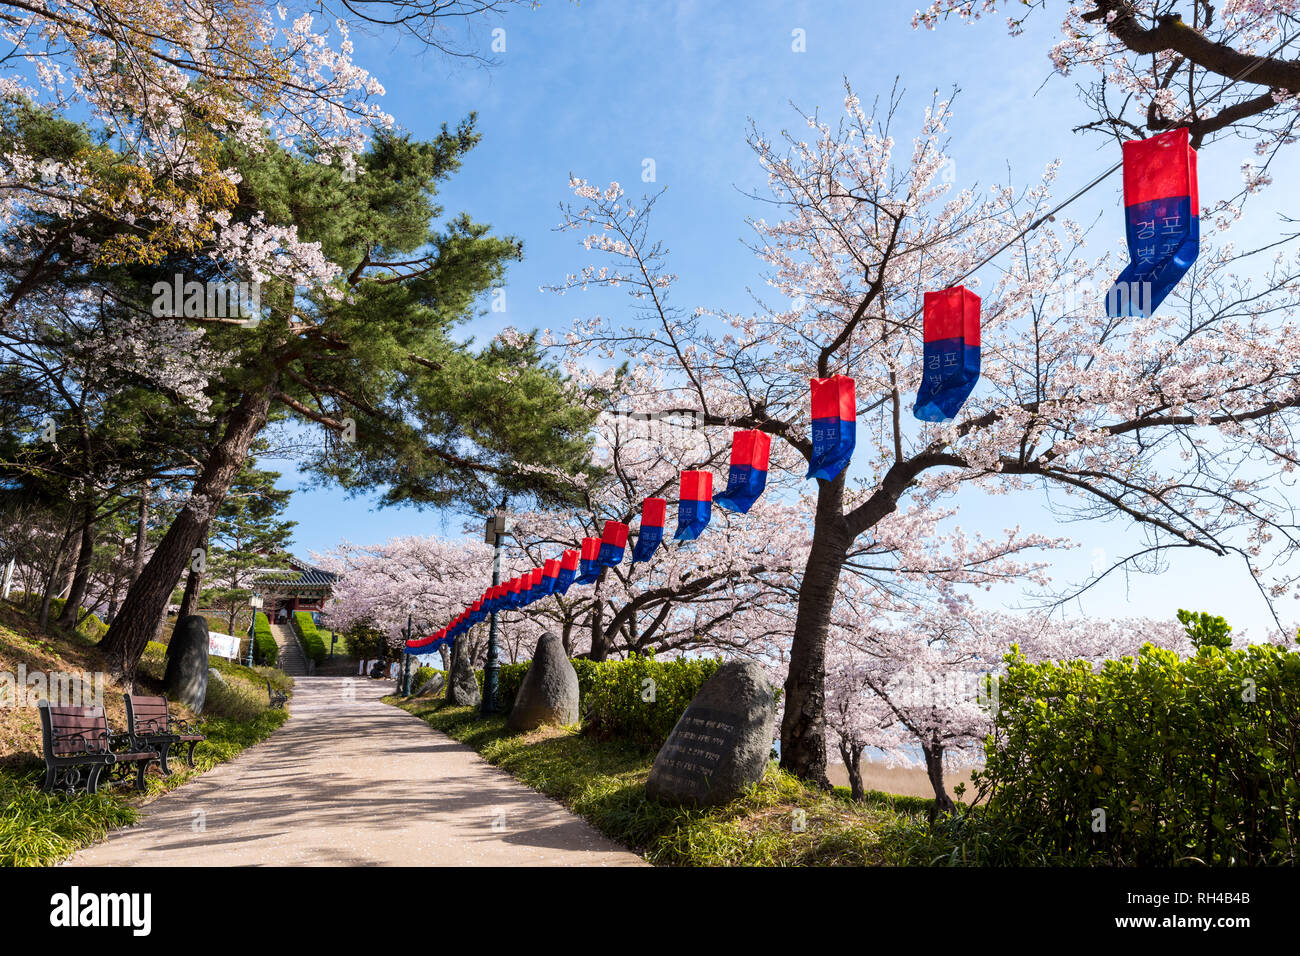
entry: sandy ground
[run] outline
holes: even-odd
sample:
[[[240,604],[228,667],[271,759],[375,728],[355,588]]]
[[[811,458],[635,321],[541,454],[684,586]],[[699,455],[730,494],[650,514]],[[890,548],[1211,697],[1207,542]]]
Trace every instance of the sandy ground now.
[[[643,859],[612,841],[550,799],[530,789],[417,718],[379,700],[394,687],[389,681],[317,676],[297,678],[289,722],[266,741],[144,808],[140,824],[112,833],[106,841],[75,854],[71,866],[173,865],[178,866],[288,865],[592,865],[603,866],[646,865]]]
[[[861,763],[864,789],[904,795],[933,798],[934,791],[924,770],[919,768],[890,767],[884,763],[865,760]],[[832,784],[838,786],[849,786],[846,767],[841,763],[829,762],[827,773]],[[960,783],[967,783],[967,800],[970,795],[970,771],[966,770],[957,773],[945,773],[945,782],[951,795],[953,787]]]

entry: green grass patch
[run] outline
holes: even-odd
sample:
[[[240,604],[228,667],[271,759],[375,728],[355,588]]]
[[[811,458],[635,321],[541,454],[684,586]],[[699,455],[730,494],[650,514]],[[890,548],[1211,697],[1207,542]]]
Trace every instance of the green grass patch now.
[[[140,806],[163,793],[179,788],[199,774],[232,758],[246,748],[265,739],[289,718],[283,710],[266,710],[248,720],[216,716],[200,719],[198,728],[209,738],[195,750],[195,768],[189,768],[181,758],[172,758],[173,775],[165,779],[152,770],[146,779],[148,790],[144,795],[118,787],[101,789],[98,794],[70,797],[58,794],[47,795],[38,790],[44,775],[43,765],[25,772],[0,768],[0,866],[52,866],[79,849],[102,839],[109,830],[137,822]]]
[[[919,827],[926,829],[931,800],[872,793],[862,802],[851,801],[845,794],[811,788],[771,763],[762,781],[727,806],[703,809],[676,807],[646,799],[645,786],[654,754],[622,740],[599,740],[568,729],[546,729],[519,736],[506,730],[504,716],[482,717],[476,709],[447,706],[442,700],[401,700],[391,697],[386,700],[424,719],[431,726],[466,744],[527,785],[558,800],[609,837],[633,849],[657,865],[714,866],[871,865],[917,862],[919,858],[907,837]]]

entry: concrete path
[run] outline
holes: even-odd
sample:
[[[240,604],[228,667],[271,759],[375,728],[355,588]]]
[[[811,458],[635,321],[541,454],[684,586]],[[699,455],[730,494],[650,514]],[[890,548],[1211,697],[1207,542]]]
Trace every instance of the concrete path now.
[[[602,836],[587,823],[483,760],[471,749],[435,731],[419,719],[378,699],[393,689],[393,682],[341,677],[298,677],[288,722],[268,740],[144,808],[140,824],[112,833],[106,841],[75,854],[69,864],[96,866],[165,865],[189,866],[278,865],[645,865],[642,858]]]

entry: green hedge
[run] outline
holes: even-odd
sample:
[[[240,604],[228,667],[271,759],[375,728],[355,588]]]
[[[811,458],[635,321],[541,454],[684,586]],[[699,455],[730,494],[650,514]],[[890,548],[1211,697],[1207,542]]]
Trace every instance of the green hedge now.
[[[716,658],[696,659],[678,658],[666,661],[634,654],[624,661],[608,661],[596,664],[584,661],[579,673],[580,689],[585,682],[587,691],[582,696],[583,732],[599,738],[622,738],[647,749],[656,749],[661,746],[699,689],[716,672],[722,661]]]
[[[268,617],[259,610],[254,617],[254,654],[255,662],[264,666],[275,666],[278,660],[278,647],[271,632]]]
[[[596,662],[581,658],[572,660],[579,682],[579,710],[583,717],[583,732],[604,739],[621,738],[647,750],[660,747],[693,697],[722,662],[718,659],[677,659],[657,662],[652,655],[644,657],[633,655],[628,660]],[[498,707],[507,712],[512,708],[519,688],[531,662],[500,665],[498,673]],[[480,670],[477,674],[482,688],[483,674]]]
[[[1086,661],[1030,663],[1014,647],[999,687],[999,714],[986,747],[986,765],[974,781],[991,789],[987,807],[990,821],[1007,830],[1031,835],[1047,854],[1073,862],[1130,865],[1210,864],[1297,864],[1300,853],[1300,654],[1267,644],[1227,650],[1205,645],[1190,659],[1147,644],[1136,657],[1106,662],[1097,673]]]
[[[293,624],[301,643],[305,655],[317,665],[323,662],[327,656],[327,650],[323,641],[318,632],[309,612],[303,611],[295,611],[293,615]]]

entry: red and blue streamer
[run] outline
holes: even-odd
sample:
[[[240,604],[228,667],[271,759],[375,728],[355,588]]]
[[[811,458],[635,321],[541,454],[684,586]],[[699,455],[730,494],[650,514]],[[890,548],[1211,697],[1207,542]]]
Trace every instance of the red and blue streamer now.
[[[665,498],[651,497],[644,500],[642,508],[641,519],[636,542],[633,550],[632,563],[645,562],[649,561],[662,541],[663,537],[667,503]]]
[[[712,500],[720,506],[743,514],[748,512],[765,488],[770,454],[770,435],[758,430],[742,430],[734,433],[729,466],[728,482],[725,490]]]
[[[565,594],[573,583],[579,569],[580,551],[572,549],[564,551],[562,556],[554,593]]]
[[[827,378],[811,380],[812,432],[812,456],[807,477],[833,481],[849,463],[856,441],[856,401],[854,380],[846,376],[836,375]]]
[[[589,584],[596,581],[601,571],[599,560],[602,539],[594,537],[584,537],[581,548],[580,557],[580,572],[575,580],[576,584]]]
[[[629,526],[621,522],[610,520],[605,522],[601,540],[601,545],[598,555],[598,563],[603,567],[614,567],[621,563],[624,557],[629,531]]]
[[[707,526],[711,518],[712,490],[712,473],[707,471],[689,470],[681,472],[677,528],[674,536],[675,540],[684,541],[694,540]]]
[[[960,285],[940,291],[925,293],[923,303],[923,375],[913,413],[921,421],[938,422],[955,417],[975,386],[980,376],[981,347],[980,340],[980,297]]]
[[[1126,235],[1131,263],[1123,270],[1107,295],[1107,316],[1151,316],[1195,261],[1199,247],[1199,200],[1196,151],[1191,148],[1188,128],[1177,128],[1144,140],[1125,142],[1122,147]]]

